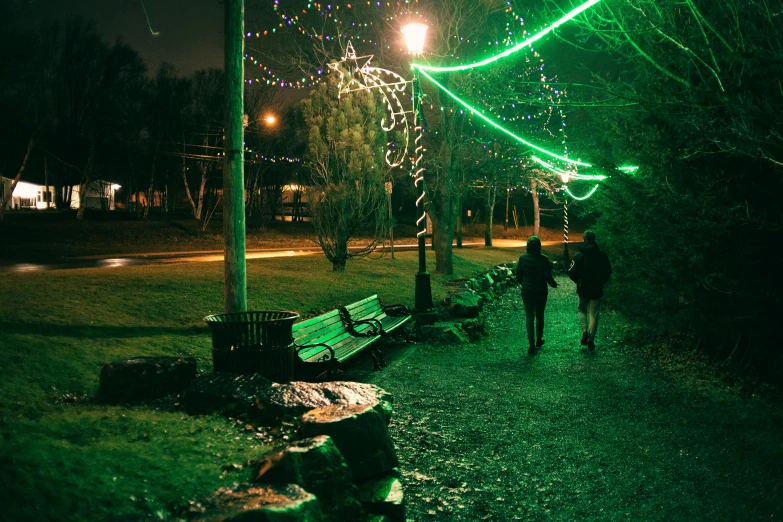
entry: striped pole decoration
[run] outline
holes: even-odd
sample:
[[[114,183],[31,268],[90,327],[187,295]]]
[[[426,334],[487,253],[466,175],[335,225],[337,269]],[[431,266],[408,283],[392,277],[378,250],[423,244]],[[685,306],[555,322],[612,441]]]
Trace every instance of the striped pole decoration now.
[[[414,174],[414,182],[415,186],[418,190],[418,196],[416,200],[416,207],[420,214],[416,222],[419,229],[417,233],[417,237],[426,235],[426,213],[424,209],[424,199],[425,195],[423,174],[425,170],[423,163],[423,130],[420,116],[421,106],[421,99],[420,86],[417,77],[414,81],[414,128],[415,136],[414,143],[415,147]]]
[[[569,245],[568,247],[569,235],[569,228],[568,213],[567,196],[564,200],[564,257],[564,263],[566,266],[570,264]]]

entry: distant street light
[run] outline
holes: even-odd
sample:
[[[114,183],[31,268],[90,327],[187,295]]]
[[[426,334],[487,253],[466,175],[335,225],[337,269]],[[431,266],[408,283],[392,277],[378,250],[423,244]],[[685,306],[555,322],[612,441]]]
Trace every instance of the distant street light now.
[[[264,120],[268,126],[271,126],[275,124],[277,120],[277,118],[273,115],[269,114],[271,115],[266,116],[266,117]]]
[[[423,161],[422,96],[418,69],[414,69],[413,86],[413,104],[415,139],[415,153],[416,157],[414,161],[415,175],[415,184],[419,190],[417,201],[417,224],[419,228],[417,233],[418,243],[419,270],[416,275],[415,298],[415,311],[420,312],[425,312],[432,307],[432,296],[430,275],[426,267],[426,212],[424,208],[425,182],[423,177],[424,167]],[[424,47],[428,26],[420,23],[413,23],[403,26],[402,31],[409,53],[415,56],[422,54]]]

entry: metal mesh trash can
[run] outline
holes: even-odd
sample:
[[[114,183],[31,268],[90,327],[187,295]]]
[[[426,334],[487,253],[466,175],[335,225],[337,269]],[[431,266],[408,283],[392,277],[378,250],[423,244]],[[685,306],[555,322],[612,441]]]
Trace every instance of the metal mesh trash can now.
[[[258,373],[270,380],[280,383],[289,382],[293,379],[293,363],[294,351],[292,333],[292,325],[300,315],[287,311],[249,311],[243,312],[210,315],[203,319],[211,327],[213,364],[215,372],[227,372],[243,374]]]

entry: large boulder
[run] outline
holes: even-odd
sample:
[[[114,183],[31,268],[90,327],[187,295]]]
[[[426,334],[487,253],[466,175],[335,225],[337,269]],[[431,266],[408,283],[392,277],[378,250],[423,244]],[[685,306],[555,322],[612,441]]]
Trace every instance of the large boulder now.
[[[354,485],[351,472],[343,456],[329,436],[323,435],[289,443],[273,451],[254,463],[253,481],[264,483],[293,483],[316,495],[323,511],[328,519],[336,521],[349,520],[360,508],[357,500],[358,488]]]
[[[287,384],[273,384],[257,394],[254,414],[261,418],[271,420],[285,416],[299,416],[311,410],[328,406],[368,406],[374,409],[388,425],[392,412],[392,396],[388,393],[375,385],[348,381],[341,381],[314,383],[297,381]]]
[[[393,444],[388,432],[386,418],[369,404],[349,406],[327,406],[313,410],[303,415],[300,421],[300,433],[307,438],[322,435],[330,436],[348,463],[354,477],[358,481],[386,474],[399,464]]]
[[[190,520],[197,522],[319,522],[324,520],[318,500],[314,495],[293,484],[281,486],[262,486],[250,484],[242,484],[235,487],[220,488],[197,505],[200,512],[192,513]]]
[[[449,314],[455,317],[466,318],[477,317],[481,311],[482,305],[476,293],[470,290],[463,290],[450,295],[449,304]]]
[[[405,522],[405,509],[403,488],[399,478],[392,476],[386,476],[371,480],[360,485],[359,490],[359,498],[365,510],[369,513],[388,516],[388,520],[396,522]]]
[[[101,401],[112,402],[125,402],[151,399],[182,392],[196,376],[196,360],[192,357],[137,357],[131,359],[112,362],[104,365],[101,370],[98,397]]]
[[[261,422],[274,422],[286,416],[299,416],[312,409],[332,405],[369,405],[377,410],[388,424],[392,411],[392,396],[377,386],[369,384],[345,381],[317,383],[302,382],[298,381],[286,384],[274,383],[258,374],[242,375],[221,372],[200,377],[189,386],[182,398],[181,404],[189,413],[205,413],[218,410],[231,415],[247,414]]]

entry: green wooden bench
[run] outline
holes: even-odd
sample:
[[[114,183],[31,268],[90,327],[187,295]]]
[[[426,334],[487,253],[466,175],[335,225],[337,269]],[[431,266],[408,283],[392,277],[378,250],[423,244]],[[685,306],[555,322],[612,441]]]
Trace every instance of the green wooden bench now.
[[[296,357],[295,378],[314,378],[331,371],[337,370],[344,362],[368,348],[381,337],[375,324],[370,322],[357,324],[355,328],[348,329],[339,310],[336,309],[326,313],[294,324],[292,328]],[[375,352],[369,349],[370,354],[374,361],[376,369],[380,368],[380,362]]]
[[[405,305],[390,305],[384,306],[377,294],[340,308],[341,313],[349,331],[360,331],[368,325],[375,325],[378,333],[383,337],[388,337],[401,333],[405,338],[406,342],[410,341],[407,331],[401,327],[412,318],[412,313],[409,307]],[[381,360],[381,364],[386,365],[378,349],[377,353]]]

